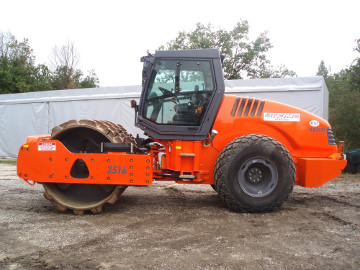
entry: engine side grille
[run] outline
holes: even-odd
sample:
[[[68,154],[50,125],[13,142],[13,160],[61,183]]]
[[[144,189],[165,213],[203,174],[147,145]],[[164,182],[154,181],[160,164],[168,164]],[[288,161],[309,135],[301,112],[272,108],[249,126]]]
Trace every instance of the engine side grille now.
[[[328,128],[327,131],[328,144],[331,145],[336,145],[335,136],[334,138],[333,132],[331,128]]]
[[[250,116],[252,117],[257,116],[255,117],[260,117],[262,113],[265,103],[266,102],[259,99],[247,98],[237,97],[235,101],[231,112],[231,116],[233,117],[237,116],[238,117],[242,117],[240,116],[246,117]]]

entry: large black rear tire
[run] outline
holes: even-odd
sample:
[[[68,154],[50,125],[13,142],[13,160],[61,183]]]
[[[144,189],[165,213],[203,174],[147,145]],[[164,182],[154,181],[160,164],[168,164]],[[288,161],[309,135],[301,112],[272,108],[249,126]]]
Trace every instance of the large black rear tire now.
[[[225,205],[232,210],[238,212],[267,212],[272,211],[280,207],[288,198],[292,192],[296,176],[294,163],[290,154],[284,146],[276,140],[267,136],[256,134],[252,134],[237,138],[228,144],[221,152],[217,160],[214,172],[214,178],[216,189]]]

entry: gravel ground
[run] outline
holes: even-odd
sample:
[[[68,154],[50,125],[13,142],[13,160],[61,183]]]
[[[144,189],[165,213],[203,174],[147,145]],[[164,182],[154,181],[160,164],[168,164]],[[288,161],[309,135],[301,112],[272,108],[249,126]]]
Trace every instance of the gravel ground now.
[[[105,208],[101,214],[77,216],[69,212],[61,213],[48,201],[44,198],[41,185],[30,186],[16,176],[16,165],[0,163],[0,269],[255,269],[360,269],[360,175],[343,175],[328,184],[316,189],[308,189],[296,187],[290,198],[280,210],[265,214],[243,214],[233,213],[223,206],[218,196],[210,186],[179,185],[172,183],[155,183],[149,187],[135,188],[128,188],[116,203]]]

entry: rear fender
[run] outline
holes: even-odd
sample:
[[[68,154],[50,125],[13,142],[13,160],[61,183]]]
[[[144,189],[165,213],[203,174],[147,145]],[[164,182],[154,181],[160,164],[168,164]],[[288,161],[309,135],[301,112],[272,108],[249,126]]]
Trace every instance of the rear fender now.
[[[329,138],[331,131],[329,123],[325,120],[306,111],[287,105],[276,102],[265,100],[250,98],[239,98],[235,96],[229,96],[225,95],[217,116],[214,123],[213,129],[217,130],[218,134],[213,141],[213,145],[219,150],[223,149],[228,143],[234,139],[247,134],[259,134],[266,135],[275,139],[282,143],[287,149],[293,157],[327,157],[337,152],[337,147],[334,140],[330,145]]]
[[[228,143],[237,138],[249,134],[262,134],[273,138],[282,143],[292,156],[296,167],[296,184],[308,187],[314,187],[319,186],[339,175],[346,164],[346,160],[343,160],[343,156],[338,154],[338,148],[335,142],[329,123],[325,120],[315,115],[295,107],[271,101],[252,98],[243,98],[225,95],[214,123],[213,129],[219,133],[213,141],[213,146],[220,152]]]

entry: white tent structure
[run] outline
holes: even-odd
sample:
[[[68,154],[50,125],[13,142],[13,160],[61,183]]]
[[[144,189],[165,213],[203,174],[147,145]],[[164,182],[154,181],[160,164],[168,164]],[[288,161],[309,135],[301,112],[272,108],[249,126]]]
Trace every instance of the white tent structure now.
[[[318,76],[316,77],[303,77],[285,78],[263,79],[241,80],[225,81],[226,94],[231,94],[254,97],[258,98],[271,100],[280,102],[300,108],[328,120],[328,110],[329,96],[327,87],[323,77]]]
[[[16,158],[20,147],[29,135],[50,134],[52,128],[71,119],[88,119],[107,120],[122,124],[130,133],[142,135],[142,131],[134,126],[134,111],[130,107],[130,99],[138,100],[141,92],[141,86],[125,86],[123,87],[108,87],[85,89],[63,90],[0,95],[0,158]],[[225,93],[241,96],[255,97],[277,101],[301,108],[328,120],[328,91],[323,77],[298,77],[296,78],[264,79],[225,81]]]

